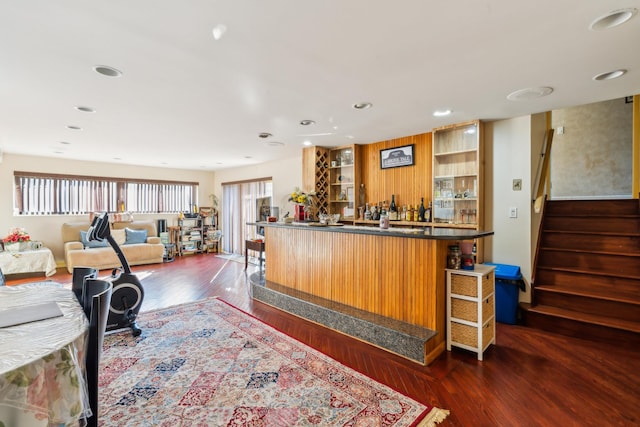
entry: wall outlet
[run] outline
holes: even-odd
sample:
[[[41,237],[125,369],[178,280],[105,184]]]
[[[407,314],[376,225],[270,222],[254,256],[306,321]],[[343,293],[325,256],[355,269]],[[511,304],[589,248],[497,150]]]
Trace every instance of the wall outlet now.
[[[509,218],[517,218],[517,207],[510,207],[509,210]]]
[[[521,191],[522,189],[522,179],[513,179],[512,186],[513,191]]]

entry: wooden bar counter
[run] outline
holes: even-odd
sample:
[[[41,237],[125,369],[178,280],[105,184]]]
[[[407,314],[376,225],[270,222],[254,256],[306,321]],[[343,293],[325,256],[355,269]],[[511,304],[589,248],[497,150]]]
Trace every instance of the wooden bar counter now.
[[[396,228],[382,229],[378,227],[356,226],[324,226],[312,223],[260,223],[265,228],[265,249],[268,265],[265,274],[266,281],[392,319],[427,328],[436,332],[435,336],[425,344],[425,361],[430,364],[446,347],[445,323],[446,313],[445,295],[446,291],[445,274],[448,246],[459,240],[482,238],[494,233],[465,229],[431,228]]]

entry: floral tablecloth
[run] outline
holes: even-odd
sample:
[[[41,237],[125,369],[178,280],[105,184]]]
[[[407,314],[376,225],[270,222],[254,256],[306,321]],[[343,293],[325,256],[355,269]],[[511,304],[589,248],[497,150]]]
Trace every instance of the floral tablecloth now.
[[[25,419],[33,421],[28,425],[78,425],[79,420],[91,415],[85,379],[84,363],[88,330],[88,322],[72,291],[64,288],[53,281],[0,288],[0,311],[14,308],[54,301],[59,307],[64,316],[8,327],[0,328],[0,425],[9,426],[18,425],[25,426]]]
[[[9,274],[43,272],[48,276],[53,276],[56,272],[56,263],[54,258],[50,249],[46,248],[42,248],[37,250],[32,250],[17,252],[5,251],[0,253],[0,267],[5,275]]]

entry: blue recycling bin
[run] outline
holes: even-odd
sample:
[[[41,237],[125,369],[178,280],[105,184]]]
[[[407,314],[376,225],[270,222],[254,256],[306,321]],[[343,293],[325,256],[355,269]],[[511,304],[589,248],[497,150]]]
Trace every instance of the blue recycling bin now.
[[[519,266],[486,262],[485,265],[495,266],[495,293],[496,321],[509,324],[516,324],[517,320],[517,311],[519,298],[519,290],[526,290],[525,286]]]

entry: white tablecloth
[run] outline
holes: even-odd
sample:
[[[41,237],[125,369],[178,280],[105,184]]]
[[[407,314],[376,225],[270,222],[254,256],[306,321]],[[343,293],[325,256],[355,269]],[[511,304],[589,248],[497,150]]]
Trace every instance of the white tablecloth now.
[[[0,252],[0,267],[5,275],[10,274],[43,272],[48,276],[53,276],[56,272],[56,263],[52,253],[48,248],[40,248],[42,249],[17,252],[10,252],[8,251]]]
[[[64,316],[7,327],[0,328],[0,425],[10,426],[55,425],[77,425],[78,420],[91,414],[85,378],[85,356],[88,333],[88,322],[72,291],[54,282],[44,282],[36,284],[0,287],[0,311],[53,301],[57,303]]]

